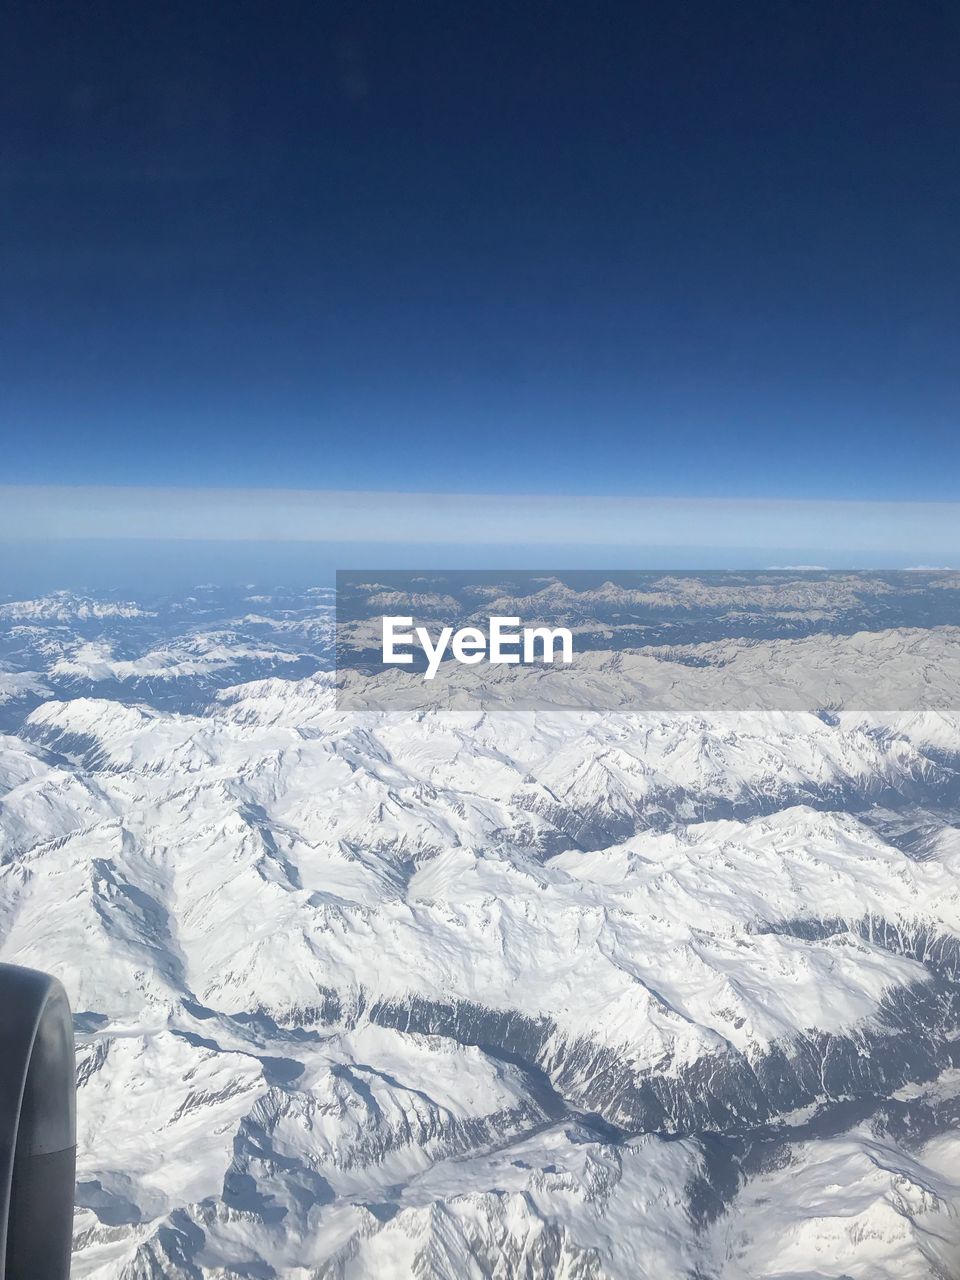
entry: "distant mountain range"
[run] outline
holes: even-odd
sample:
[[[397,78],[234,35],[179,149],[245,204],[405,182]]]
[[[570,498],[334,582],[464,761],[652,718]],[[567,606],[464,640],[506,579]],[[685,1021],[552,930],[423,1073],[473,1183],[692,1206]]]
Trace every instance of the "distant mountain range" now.
[[[345,582],[336,629],[331,592],[198,589],[185,599],[90,598],[64,594],[0,605],[0,958],[51,970],[65,981],[77,1015],[80,1148],[74,1275],[80,1280],[366,1280],[409,1276],[427,1280],[728,1280],[960,1278],[960,575],[802,573],[467,577],[418,583],[413,608],[455,622],[483,609],[576,625],[589,640],[563,700],[547,694],[547,673],[505,674],[461,703],[453,696],[470,671],[451,671],[440,696],[377,707],[364,630],[376,613],[411,600],[411,581],[382,575]],[[346,653],[369,709],[340,702],[333,659]]]

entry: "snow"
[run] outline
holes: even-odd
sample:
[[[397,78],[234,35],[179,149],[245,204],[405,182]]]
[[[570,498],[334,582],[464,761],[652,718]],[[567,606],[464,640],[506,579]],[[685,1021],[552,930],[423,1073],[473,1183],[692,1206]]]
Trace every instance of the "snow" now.
[[[0,604],[0,621],[39,621],[64,623],[93,620],[147,618],[155,616],[153,611],[143,609],[134,602],[99,600],[65,591],[59,591],[40,598],[15,601]]]
[[[780,1167],[755,1179],[717,1226],[713,1245],[724,1261],[720,1271],[721,1280],[752,1280],[760,1275],[775,1280],[811,1280],[842,1275],[854,1280],[925,1280],[937,1276],[954,1276],[960,1252],[960,1184],[956,1159],[960,1141],[955,1134],[942,1139],[916,1158],[888,1139],[879,1141],[861,1129],[841,1137],[798,1146]],[[945,1176],[927,1162],[936,1163],[943,1145],[953,1152],[952,1176]]]
[[[105,634],[75,635],[19,680],[44,700],[0,736],[0,957],[58,973],[78,1013],[81,1145],[75,1275],[92,1279],[412,1276],[701,1277],[952,1276],[960,1249],[960,1147],[945,1121],[906,1131],[915,1116],[948,1117],[960,1091],[951,1056],[960,937],[960,822],[956,816],[960,715],[953,707],[957,632],[951,627],[693,646],[705,666],[678,664],[676,650],[587,654],[566,700],[505,673],[464,705],[449,697],[354,710],[338,705],[332,673],[241,682],[180,707],[48,683],[161,678],[271,655],[247,633],[207,629],[204,641],[158,642],[152,623],[140,651]],[[857,704],[868,659],[904,680],[923,663],[927,706]],[[808,689],[825,671],[848,707],[827,718],[756,690]],[[789,588],[804,609],[846,606],[853,584]],[[770,1158],[753,1165],[737,1143],[751,1134],[770,1144]],[[896,835],[914,821],[924,832],[921,857]],[[681,580],[663,586],[677,609],[692,590]]]

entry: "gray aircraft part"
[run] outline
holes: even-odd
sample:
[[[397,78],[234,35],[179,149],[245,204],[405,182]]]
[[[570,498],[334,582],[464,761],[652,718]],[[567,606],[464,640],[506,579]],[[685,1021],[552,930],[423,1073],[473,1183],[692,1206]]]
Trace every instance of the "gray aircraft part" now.
[[[64,989],[56,979],[33,970],[0,964],[0,1280],[69,1280],[76,1160],[76,1108],[75,1057],[72,1017]]]

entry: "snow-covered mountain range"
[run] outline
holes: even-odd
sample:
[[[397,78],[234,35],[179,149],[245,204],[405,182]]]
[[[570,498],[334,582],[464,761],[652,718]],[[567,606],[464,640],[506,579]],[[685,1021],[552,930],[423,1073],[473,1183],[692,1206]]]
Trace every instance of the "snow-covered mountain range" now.
[[[611,632],[570,675],[578,697],[552,698],[509,670],[467,703],[443,695],[423,704],[348,706],[336,697],[331,594],[198,589],[189,600],[53,598],[0,605],[0,958],[52,970],[66,983],[77,1016],[80,1137],[74,1274],[80,1280],[366,1280],[373,1277],[670,1280],[960,1277],[960,630],[957,575],[786,575],[537,586],[471,583],[485,609],[596,618]],[[637,651],[602,610],[623,608],[626,594],[653,642]],[[798,671],[867,673],[811,703]],[[899,700],[879,696],[869,672],[894,671]]]

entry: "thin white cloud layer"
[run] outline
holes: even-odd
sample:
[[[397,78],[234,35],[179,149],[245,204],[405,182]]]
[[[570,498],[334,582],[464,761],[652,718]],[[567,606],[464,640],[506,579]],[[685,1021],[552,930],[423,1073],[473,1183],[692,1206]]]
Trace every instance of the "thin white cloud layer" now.
[[[495,545],[499,544],[666,547],[843,549],[866,554],[894,551],[903,556],[960,557],[960,503],[530,495],[452,494],[255,489],[28,486],[0,486],[0,539],[149,539],[404,544]]]

